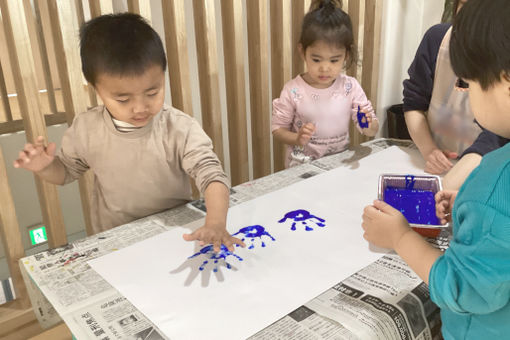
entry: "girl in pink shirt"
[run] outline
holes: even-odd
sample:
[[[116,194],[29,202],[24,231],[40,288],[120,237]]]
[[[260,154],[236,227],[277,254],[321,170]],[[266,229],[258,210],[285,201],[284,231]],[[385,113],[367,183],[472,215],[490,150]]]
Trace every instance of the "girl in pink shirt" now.
[[[344,150],[349,146],[349,124],[352,119],[360,133],[373,137],[378,132],[379,124],[371,104],[357,80],[342,73],[347,64],[355,61],[354,41],[350,17],[341,8],[341,0],[314,0],[304,18],[298,48],[306,64],[307,72],[298,76],[287,83],[284,87],[279,98],[273,100],[272,127],[273,136],[287,145],[286,168]]]

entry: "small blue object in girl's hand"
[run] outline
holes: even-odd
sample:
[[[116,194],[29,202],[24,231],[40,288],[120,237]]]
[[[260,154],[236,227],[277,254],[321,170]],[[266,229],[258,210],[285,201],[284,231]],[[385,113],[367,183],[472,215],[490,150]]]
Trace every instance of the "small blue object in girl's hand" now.
[[[358,123],[361,129],[362,128],[368,128],[368,121],[365,113],[360,111],[360,106],[358,105],[357,113],[357,117]]]

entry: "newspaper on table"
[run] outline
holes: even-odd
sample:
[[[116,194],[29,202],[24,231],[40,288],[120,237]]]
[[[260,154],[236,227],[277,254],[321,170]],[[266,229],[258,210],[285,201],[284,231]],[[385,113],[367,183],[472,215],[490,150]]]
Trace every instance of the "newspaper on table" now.
[[[64,320],[76,339],[104,340],[123,339],[167,339],[152,323],[100,276],[88,266],[87,261],[163,232],[174,226],[196,225],[205,215],[205,203],[200,200],[86,238],[63,247],[49,250],[21,259],[20,266],[36,316],[43,327],[48,328]],[[251,337],[250,340],[288,339],[292,340],[313,339],[391,339],[400,337],[404,339],[432,339],[434,334],[439,334],[439,310],[429,299],[427,287],[397,255],[388,254]],[[235,205],[339,166],[354,166],[359,159],[394,145],[413,148],[411,141],[385,139],[366,142],[356,148],[240,185],[231,189],[230,205]],[[448,238],[447,234],[428,241],[443,249],[448,245]]]

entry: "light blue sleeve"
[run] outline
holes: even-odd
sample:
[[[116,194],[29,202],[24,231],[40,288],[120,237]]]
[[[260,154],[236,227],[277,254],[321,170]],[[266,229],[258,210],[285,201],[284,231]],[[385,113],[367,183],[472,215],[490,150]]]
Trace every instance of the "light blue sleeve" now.
[[[510,295],[510,218],[507,212],[502,212],[479,202],[466,201],[457,207],[456,218],[458,227],[455,236],[445,254],[437,259],[432,268],[429,277],[429,286],[431,299],[441,308],[445,308],[458,313],[487,314],[495,311],[509,303]]]

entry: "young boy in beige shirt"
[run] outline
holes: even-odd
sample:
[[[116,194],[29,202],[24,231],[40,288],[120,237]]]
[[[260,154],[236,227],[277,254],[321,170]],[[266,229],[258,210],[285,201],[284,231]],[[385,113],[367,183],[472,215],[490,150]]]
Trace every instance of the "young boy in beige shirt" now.
[[[90,168],[94,174],[94,183],[91,200],[91,214],[93,230],[99,232],[183,204],[191,199],[191,190],[188,175],[194,179],[200,191],[204,195],[207,209],[205,225],[192,233],[183,235],[186,241],[198,240],[202,245],[212,243],[216,252],[223,243],[232,252],[234,244],[245,245],[242,241],[230,235],[226,230],[226,219],[229,197],[229,182],[213,149],[212,142],[194,119],[178,110],[164,104],[166,59],[160,36],[137,14],[125,13],[97,17],[85,23],[80,30],[80,49],[83,73],[86,79],[95,89],[104,104],[77,115],[62,139],[61,149],[56,153],[56,143],[50,143],[46,146],[42,137],[38,137],[34,144],[27,143],[14,164],[15,168],[24,168],[35,173],[46,181],[61,185],[74,181]]]

